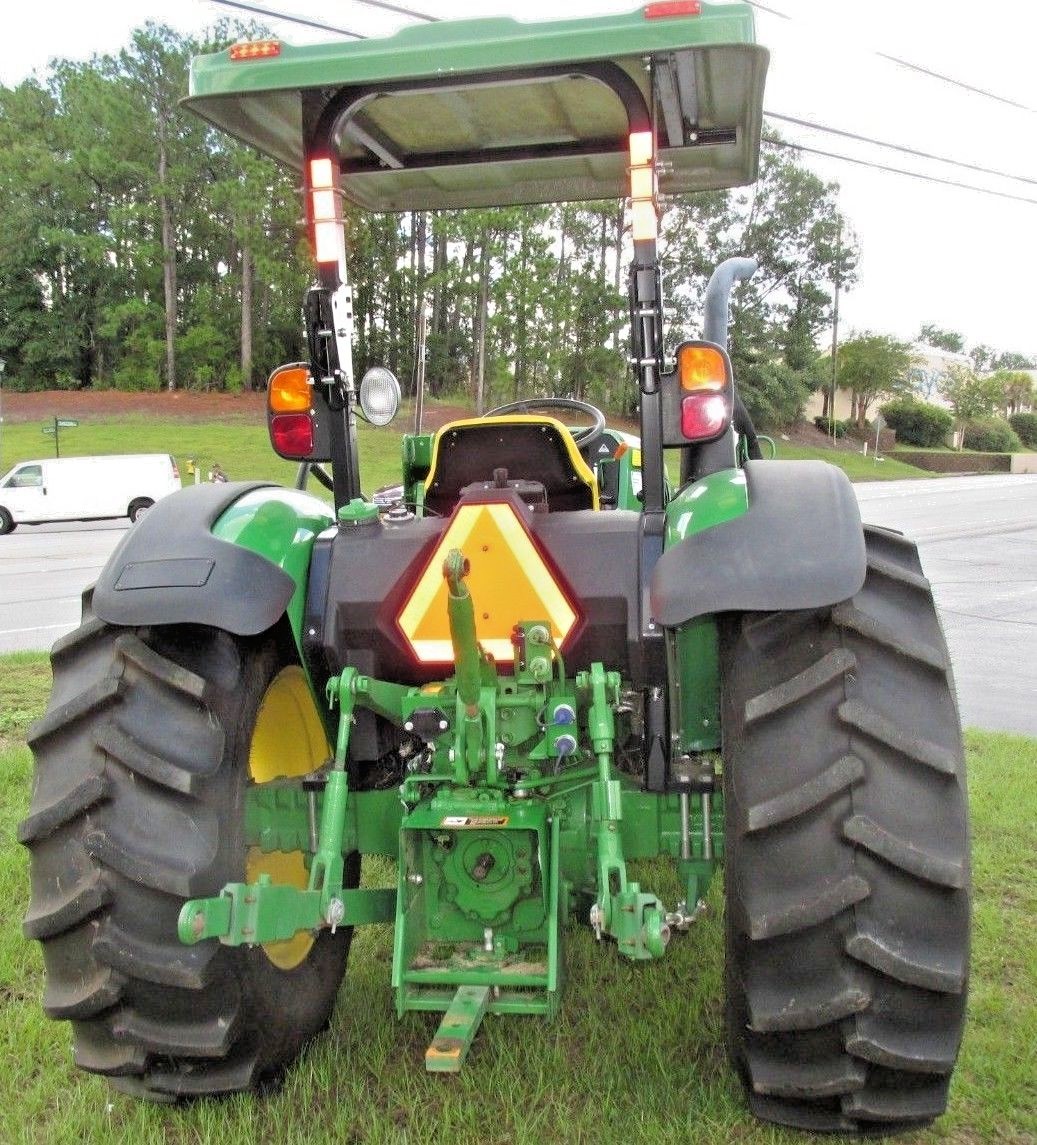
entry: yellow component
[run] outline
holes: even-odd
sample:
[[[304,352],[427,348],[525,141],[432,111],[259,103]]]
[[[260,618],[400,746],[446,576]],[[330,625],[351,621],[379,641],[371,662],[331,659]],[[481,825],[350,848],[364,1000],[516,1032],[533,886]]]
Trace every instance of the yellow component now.
[[[296,665],[284,669],[272,680],[261,701],[251,739],[248,762],[249,776],[257,784],[304,775],[317,768],[331,753],[304,671]],[[305,889],[308,884],[308,873],[302,852],[263,852],[259,847],[250,847],[246,857],[246,881],[253,884],[261,874],[269,874],[273,882]],[[271,962],[281,970],[291,970],[301,964],[310,953],[314,940],[311,934],[303,932],[288,940],[263,944],[263,950]]]
[[[597,483],[594,473],[578,450],[570,430],[561,422],[554,418],[537,415],[502,415],[490,418],[461,419],[447,423],[436,433],[429,472],[424,485],[426,495],[435,482],[440,443],[448,431],[460,428],[493,425],[523,424],[528,423],[541,425],[548,424],[558,430],[574,471],[581,482],[590,488],[592,499],[592,508],[596,510],[601,508]],[[527,476],[520,473],[511,476]]]
[[[681,346],[678,351],[678,371],[681,388],[685,390],[720,390],[725,387],[727,378],[726,366],[722,352],[713,346],[692,344]]]
[[[485,502],[459,505],[400,614],[398,624],[418,660],[427,663],[449,663],[453,658],[448,619],[446,582],[441,570],[448,551],[457,547],[468,559],[472,568],[466,581],[475,606],[476,632],[480,644],[499,663],[510,663],[513,657],[511,632],[518,621],[547,620],[554,638],[560,647],[576,625],[579,616],[549,569],[529,532],[510,503]]]
[[[268,386],[267,401],[269,410],[274,413],[297,412],[307,412],[312,406],[309,368],[304,365],[287,365],[279,368],[271,375]]]

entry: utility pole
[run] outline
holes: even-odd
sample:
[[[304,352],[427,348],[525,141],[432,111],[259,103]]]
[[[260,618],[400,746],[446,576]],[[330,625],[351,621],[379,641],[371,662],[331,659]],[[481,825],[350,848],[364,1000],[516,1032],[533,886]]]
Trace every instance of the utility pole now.
[[[832,373],[829,418],[830,424],[830,431],[833,445],[836,439],[835,426],[835,408],[838,372],[837,359],[838,339],[839,301],[841,278],[841,247],[842,221],[840,216],[838,228],[836,252],[832,347]]]

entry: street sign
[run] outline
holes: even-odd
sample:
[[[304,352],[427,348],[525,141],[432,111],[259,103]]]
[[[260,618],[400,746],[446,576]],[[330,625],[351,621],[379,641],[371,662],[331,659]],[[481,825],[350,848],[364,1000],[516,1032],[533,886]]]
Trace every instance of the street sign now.
[[[52,417],[49,422],[41,427],[41,432],[47,435],[51,435],[55,437],[55,456],[60,458],[60,429],[78,427],[79,423],[76,419]]]

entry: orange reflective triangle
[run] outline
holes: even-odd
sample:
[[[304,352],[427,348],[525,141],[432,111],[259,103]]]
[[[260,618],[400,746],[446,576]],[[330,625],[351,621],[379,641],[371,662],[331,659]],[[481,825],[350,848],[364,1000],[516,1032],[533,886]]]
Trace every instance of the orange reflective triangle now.
[[[398,624],[416,657],[424,663],[453,662],[447,610],[447,586],[441,569],[449,551],[457,547],[469,561],[471,570],[466,582],[474,602],[478,642],[499,663],[510,663],[513,657],[511,632],[519,621],[547,621],[559,647],[577,624],[579,615],[553,574],[530,533],[510,502],[484,502],[459,505],[433,554],[400,613]]]

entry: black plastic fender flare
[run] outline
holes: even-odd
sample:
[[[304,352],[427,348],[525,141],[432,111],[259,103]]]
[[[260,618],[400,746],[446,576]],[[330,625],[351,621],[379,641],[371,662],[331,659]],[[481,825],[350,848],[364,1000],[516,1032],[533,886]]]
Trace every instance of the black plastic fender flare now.
[[[109,624],[127,626],[194,623],[220,628],[239,636],[252,636],[269,629],[284,613],[296,587],[293,578],[269,560],[248,549],[217,538],[210,530],[230,505],[252,490],[272,486],[266,482],[230,482],[190,486],[159,501],[128,532],[111,555],[95,586],[92,605],[95,615]]]
[[[829,607],[856,594],[864,583],[866,568],[864,537],[858,505],[851,484],[842,471],[823,461],[748,461],[745,466],[749,506],[744,515],[689,536],[663,553],[653,571],[650,587],[650,604],[653,620],[665,627],[675,627],[701,616],[728,611],[772,611]]]

